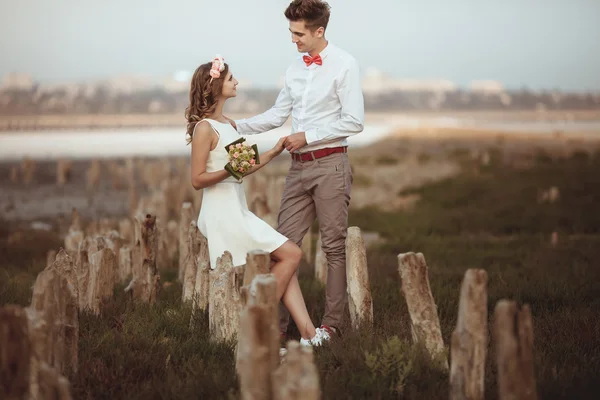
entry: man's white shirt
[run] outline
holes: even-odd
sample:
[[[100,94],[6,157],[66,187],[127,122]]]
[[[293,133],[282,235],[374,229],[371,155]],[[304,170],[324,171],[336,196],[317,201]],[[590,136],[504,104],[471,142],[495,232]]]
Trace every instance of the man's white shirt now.
[[[239,134],[256,134],[265,132],[282,126],[291,114],[292,118],[292,133],[305,132],[307,143],[299,152],[305,152],[327,147],[347,146],[347,137],[362,132],[364,125],[364,101],[361,89],[358,63],[350,54],[329,43],[321,53],[322,65],[312,64],[308,67],[300,56],[286,71],[284,85],[273,107],[261,114],[247,119],[235,120]]]

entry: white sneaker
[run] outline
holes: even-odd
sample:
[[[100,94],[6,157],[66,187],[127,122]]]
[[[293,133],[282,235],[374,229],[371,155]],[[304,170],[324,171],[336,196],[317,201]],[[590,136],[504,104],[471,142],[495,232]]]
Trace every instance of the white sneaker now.
[[[283,347],[281,349],[280,347],[279,354],[280,358],[286,357],[285,356],[287,353],[287,349]]]
[[[311,339],[311,342],[313,346],[320,346],[324,344],[331,339],[331,338],[328,332],[324,329],[320,328],[316,328],[316,332],[315,336]]]
[[[307,339],[301,338],[300,340],[300,344],[303,346],[312,346],[312,339]]]

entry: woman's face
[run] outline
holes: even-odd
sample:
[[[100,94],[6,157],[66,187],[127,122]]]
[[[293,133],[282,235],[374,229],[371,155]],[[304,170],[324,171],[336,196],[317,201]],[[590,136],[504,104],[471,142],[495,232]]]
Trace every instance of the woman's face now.
[[[233,97],[236,97],[237,93],[236,88],[238,84],[238,82],[233,76],[232,72],[230,71],[229,70],[224,80],[222,88],[222,95],[225,99]]]

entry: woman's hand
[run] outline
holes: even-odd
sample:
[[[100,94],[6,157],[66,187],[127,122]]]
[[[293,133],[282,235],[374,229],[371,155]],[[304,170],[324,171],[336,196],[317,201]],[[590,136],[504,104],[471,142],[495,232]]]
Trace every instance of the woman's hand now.
[[[272,149],[272,150],[275,154],[275,156],[279,155],[285,148],[284,144],[286,139],[287,139],[287,136],[283,136],[285,137],[280,138],[273,148]]]

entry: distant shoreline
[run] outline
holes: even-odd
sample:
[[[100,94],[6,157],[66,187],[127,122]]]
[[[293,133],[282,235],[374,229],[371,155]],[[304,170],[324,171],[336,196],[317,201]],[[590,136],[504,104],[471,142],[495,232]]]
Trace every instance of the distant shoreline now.
[[[105,115],[101,114],[79,115],[28,115],[0,116],[0,132],[31,131],[85,129],[92,130],[96,129],[167,128],[178,128],[185,129],[185,120],[182,113],[176,114],[123,114]],[[591,121],[600,121],[600,110],[584,110],[538,111],[526,110],[522,111],[421,111],[399,112],[367,112],[365,116],[366,122],[381,122],[389,119],[408,118],[438,119],[443,118],[456,118],[460,119],[497,121],[508,120],[536,121],[540,122]],[[242,118],[252,116],[252,114],[235,114],[231,113],[230,118]]]

